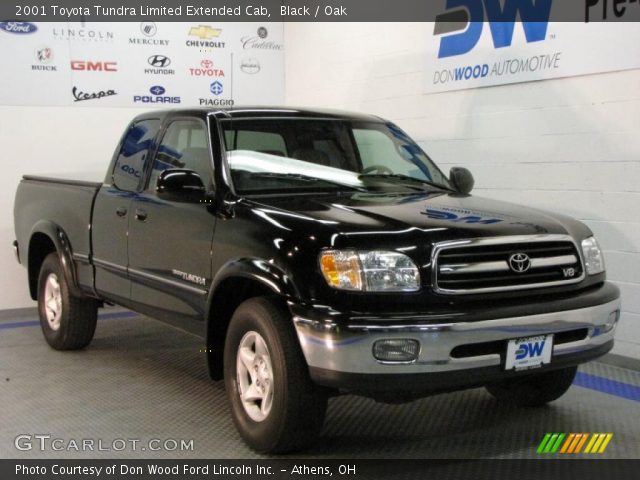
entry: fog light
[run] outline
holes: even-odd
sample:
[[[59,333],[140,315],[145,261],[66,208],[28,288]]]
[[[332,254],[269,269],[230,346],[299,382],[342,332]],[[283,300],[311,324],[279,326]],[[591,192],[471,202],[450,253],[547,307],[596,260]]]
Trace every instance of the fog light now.
[[[620,317],[620,310],[616,310],[616,311],[610,313],[607,323],[601,326],[601,333],[606,333],[614,329]]]
[[[376,341],[373,346],[373,355],[377,360],[385,362],[392,362],[403,363],[412,362],[416,360],[418,356],[420,348],[420,344],[417,340],[409,339],[386,339]]]

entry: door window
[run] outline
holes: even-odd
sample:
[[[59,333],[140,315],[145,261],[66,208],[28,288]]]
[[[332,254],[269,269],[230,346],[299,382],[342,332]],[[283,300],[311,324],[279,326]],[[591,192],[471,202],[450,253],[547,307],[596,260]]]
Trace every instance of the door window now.
[[[208,146],[206,130],[204,124],[196,120],[178,120],[171,123],[165,133],[156,155],[147,189],[154,190],[159,176],[164,171],[170,169],[191,169],[199,175],[204,185],[209,189],[212,185],[212,173],[211,160]]]

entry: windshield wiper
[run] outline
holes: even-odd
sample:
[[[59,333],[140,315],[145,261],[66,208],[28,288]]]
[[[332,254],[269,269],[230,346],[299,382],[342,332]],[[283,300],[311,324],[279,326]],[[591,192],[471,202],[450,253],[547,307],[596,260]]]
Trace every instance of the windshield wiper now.
[[[252,177],[259,177],[280,180],[294,180],[309,183],[315,183],[322,182],[328,184],[355,190],[363,190],[356,186],[350,185],[321,178],[306,175],[298,173],[289,173],[267,172],[254,172],[249,175]]]
[[[369,178],[394,179],[431,186],[437,188],[450,191],[456,191],[451,188],[441,184],[427,180],[421,179],[407,175],[392,173],[394,174],[376,173],[370,173],[366,174],[361,174],[358,179]]]

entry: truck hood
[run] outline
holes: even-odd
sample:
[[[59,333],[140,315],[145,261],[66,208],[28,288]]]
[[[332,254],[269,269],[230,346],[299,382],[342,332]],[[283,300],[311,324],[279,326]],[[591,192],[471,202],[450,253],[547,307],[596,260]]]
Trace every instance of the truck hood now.
[[[421,192],[414,194],[362,193],[331,195],[290,196],[262,198],[253,206],[271,216],[288,229],[297,230],[304,227],[317,232],[320,225],[335,235],[354,238],[358,235],[387,237],[390,233],[401,234],[407,232],[427,234],[432,242],[453,239],[513,235],[568,234],[577,238],[589,236],[591,232],[585,225],[567,216],[501,201],[474,196],[440,192]],[[300,221],[307,225],[294,225]]]

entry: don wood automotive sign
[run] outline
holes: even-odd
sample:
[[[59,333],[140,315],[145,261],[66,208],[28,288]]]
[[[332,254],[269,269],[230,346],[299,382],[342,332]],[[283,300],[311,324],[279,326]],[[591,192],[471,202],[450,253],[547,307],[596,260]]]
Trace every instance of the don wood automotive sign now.
[[[625,22],[588,21],[585,13],[585,22],[551,22],[554,2],[550,0],[448,0],[443,2],[443,14],[427,26],[426,63],[424,82],[424,93],[433,93],[604,72],[640,68],[640,56],[636,52],[640,41],[640,30],[635,22]]]

